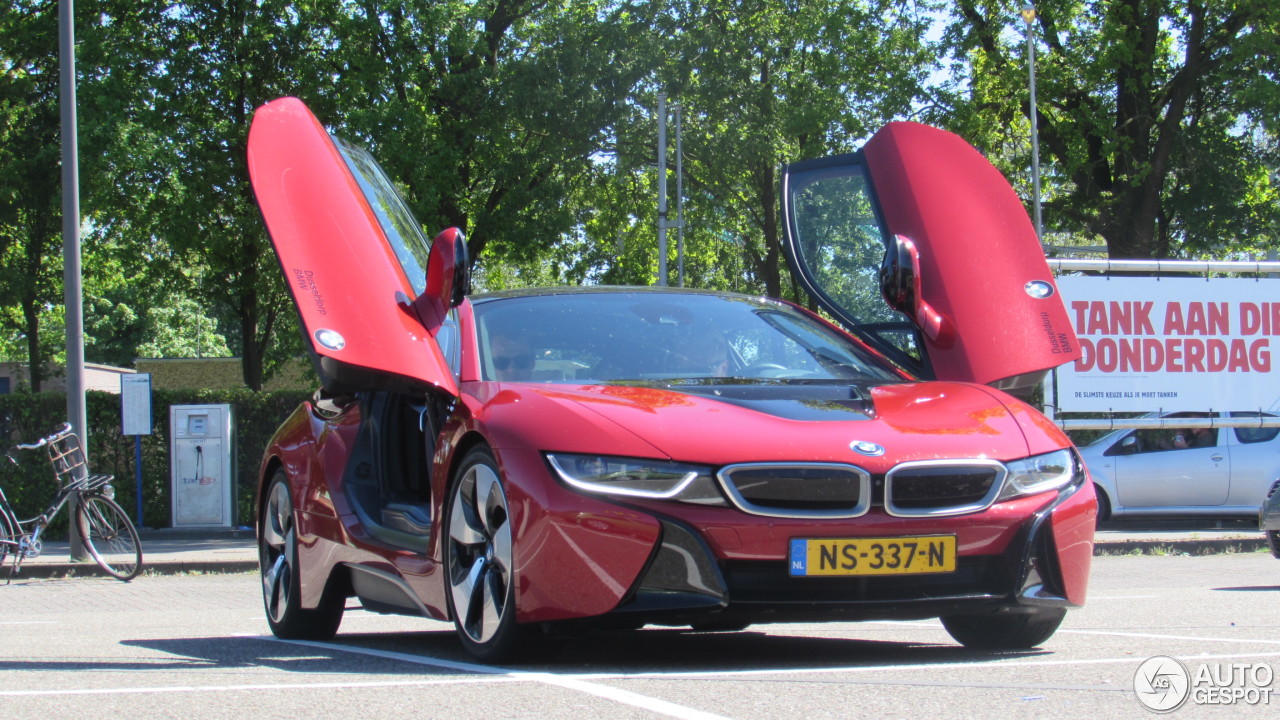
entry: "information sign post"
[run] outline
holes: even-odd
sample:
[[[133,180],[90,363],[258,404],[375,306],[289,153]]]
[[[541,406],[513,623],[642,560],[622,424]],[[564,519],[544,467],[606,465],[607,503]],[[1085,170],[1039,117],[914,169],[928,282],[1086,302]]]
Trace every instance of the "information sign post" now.
[[[122,428],[123,435],[133,435],[135,439],[135,460],[136,504],[137,510],[135,526],[143,527],[143,475],[142,436],[152,434],[152,408],[151,375],[147,373],[121,375]]]

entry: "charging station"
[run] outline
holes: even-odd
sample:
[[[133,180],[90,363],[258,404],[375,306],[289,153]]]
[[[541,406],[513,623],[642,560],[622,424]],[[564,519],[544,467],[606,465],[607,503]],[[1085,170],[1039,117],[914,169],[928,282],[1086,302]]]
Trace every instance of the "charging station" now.
[[[235,465],[232,460],[233,442],[231,408],[229,404],[211,405],[175,405],[170,408],[172,526],[176,528],[230,528],[233,523],[233,499]]]

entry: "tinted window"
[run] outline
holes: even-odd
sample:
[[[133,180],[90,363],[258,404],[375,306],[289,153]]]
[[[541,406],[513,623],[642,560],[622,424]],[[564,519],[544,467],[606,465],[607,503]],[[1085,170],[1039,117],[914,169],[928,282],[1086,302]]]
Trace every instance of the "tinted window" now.
[[[842,334],[782,304],[746,298],[698,294],[626,292],[586,293],[529,297],[476,299],[475,308],[482,373],[484,379],[579,383],[596,381],[720,377],[796,379],[868,379],[887,382],[902,381],[874,357]]]
[[[1268,442],[1276,438],[1280,432],[1280,428],[1272,427],[1270,428],[1235,428],[1235,433],[1238,441],[1243,444]],[[1276,417],[1267,413],[1249,412],[1232,412],[1230,417]]]

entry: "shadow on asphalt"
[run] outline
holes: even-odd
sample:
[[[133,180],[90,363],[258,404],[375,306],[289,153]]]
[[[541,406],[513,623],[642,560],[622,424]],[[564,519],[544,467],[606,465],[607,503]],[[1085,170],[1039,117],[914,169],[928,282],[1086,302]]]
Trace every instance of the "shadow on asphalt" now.
[[[783,635],[759,632],[705,633],[666,628],[624,632],[602,632],[555,638],[533,652],[528,661],[503,666],[518,670],[621,674],[758,671],[763,669],[786,671],[840,667],[903,665],[947,665],[1052,655],[1048,650],[996,653],[967,650],[959,645]],[[306,645],[277,641],[270,637],[221,637],[182,639],[130,640],[122,644],[156,650],[172,657],[172,661],[126,662],[119,669],[233,668],[259,666],[300,673],[421,674],[425,663],[433,674],[469,674],[466,668],[432,665],[432,661],[481,666],[462,650],[452,630],[438,631],[379,633],[339,633],[332,641]],[[409,664],[391,654],[421,657],[425,662]],[[103,670],[101,659],[85,664]],[[75,667],[47,667],[53,670]]]

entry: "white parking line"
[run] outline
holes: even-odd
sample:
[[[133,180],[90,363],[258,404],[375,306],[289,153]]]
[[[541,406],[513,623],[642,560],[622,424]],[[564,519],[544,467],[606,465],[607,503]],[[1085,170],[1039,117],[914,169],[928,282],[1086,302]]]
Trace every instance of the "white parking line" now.
[[[1054,667],[1139,664],[1144,658],[1134,656],[1069,660],[1002,658],[965,662],[944,662],[796,668],[764,668],[733,670],[574,673],[528,672],[493,666],[323,642],[279,640],[270,636],[248,636],[265,641],[368,656],[467,673],[471,675],[419,680],[280,683],[258,683],[235,685],[196,685],[28,690],[0,690],[0,697],[35,696],[118,695],[333,689],[363,689],[397,687],[419,687],[495,683],[535,682],[584,693],[682,720],[730,720],[724,716],[604,685],[598,681],[640,679],[707,679],[741,677],[775,677],[825,675],[830,682],[838,675],[880,674],[873,684],[937,684],[918,679],[900,682],[885,677],[886,673],[988,668]],[[1059,630],[1076,634],[1219,642],[1280,644],[1276,641],[1081,630]],[[1180,659],[1199,662],[1244,660],[1268,660],[1280,658],[1280,652],[1180,655]],[[1073,686],[1069,689],[1110,689]],[[1008,687],[994,682],[991,686]],[[1029,688],[1041,687],[1028,683]]]
[[[682,720],[731,720],[726,717],[628,691],[588,682],[579,676],[514,670],[493,666],[459,662],[397,652],[376,650],[322,642],[282,640],[263,635],[264,640],[279,642],[329,650],[335,650],[454,670],[495,675],[516,680],[532,681],[581,692]]]
[[[1079,629],[1059,629],[1057,633],[1094,635],[1154,639],[1181,640],[1204,642],[1219,642],[1276,645],[1280,645],[1280,640],[1229,638],[1220,638],[1197,636],[1110,631]]]
[[[1025,660],[1017,658],[1006,658],[984,661],[962,662],[944,662],[833,667],[756,669],[746,670],[682,671],[629,673],[591,673],[575,674],[571,676],[578,679],[590,680],[642,678],[647,679],[666,678],[671,679],[755,676],[764,675],[797,675],[851,673],[883,673],[895,671],[949,670],[969,668],[1014,668],[1028,666],[1041,666],[1045,667],[1117,664],[1139,664],[1146,658],[1129,656],[1120,658],[1104,658],[1073,660]],[[1207,655],[1201,654],[1177,656],[1181,659],[1200,661],[1257,658],[1280,658],[1280,652],[1268,653],[1236,653],[1217,655]]]

